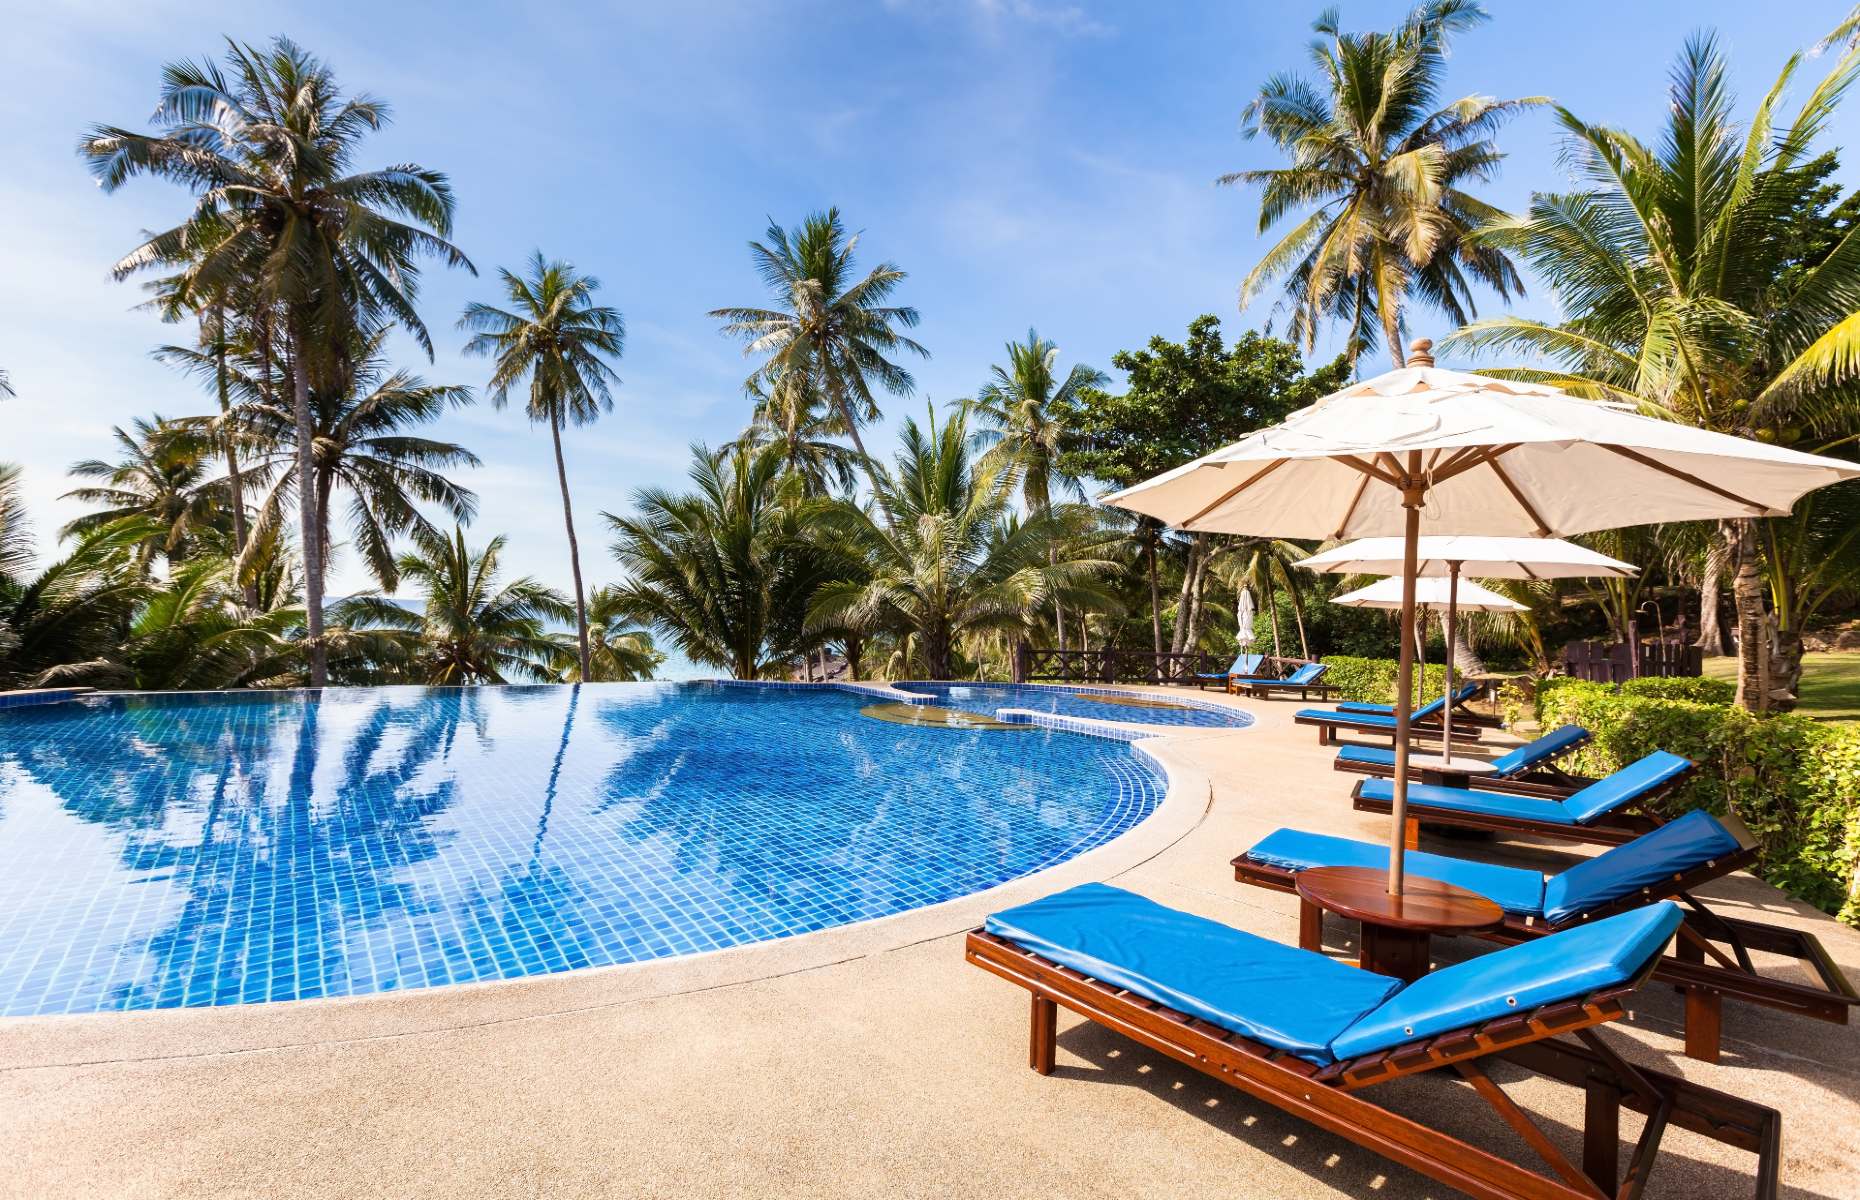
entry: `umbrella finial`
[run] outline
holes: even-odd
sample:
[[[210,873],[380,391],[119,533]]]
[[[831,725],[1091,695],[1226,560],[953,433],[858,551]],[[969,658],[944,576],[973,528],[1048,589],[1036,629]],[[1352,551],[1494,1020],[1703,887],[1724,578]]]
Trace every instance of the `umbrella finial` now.
[[[1406,365],[1412,367],[1431,367],[1435,365],[1432,353],[1433,343],[1431,339],[1425,338],[1414,339],[1410,344]]]

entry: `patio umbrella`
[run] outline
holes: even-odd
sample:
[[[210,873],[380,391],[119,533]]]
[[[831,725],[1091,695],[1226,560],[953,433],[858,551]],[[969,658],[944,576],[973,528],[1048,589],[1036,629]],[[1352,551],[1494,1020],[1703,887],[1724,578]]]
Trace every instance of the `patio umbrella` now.
[[[1421,530],[1468,535],[1553,537],[1642,523],[1785,515],[1804,492],[1860,475],[1860,466],[1643,416],[1619,404],[1582,400],[1548,386],[1435,368],[1429,340],[1414,342],[1407,366],[1349,386],[1227,447],[1107,497],[1107,502],[1183,530],[1316,539],[1396,535],[1404,538],[1402,632],[1397,688],[1396,762],[1389,891],[1402,892],[1413,658],[1413,592]]]
[[[1461,577],[1535,580],[1584,577],[1626,577],[1637,573],[1639,568],[1579,545],[1558,539],[1461,536],[1430,536],[1420,538],[1417,547],[1417,573],[1424,578],[1444,576],[1448,579],[1445,626],[1448,653],[1444,693],[1450,698],[1454,689],[1452,648],[1455,644],[1458,605],[1453,602]],[[1359,539],[1322,552],[1297,564],[1308,569],[1333,573],[1399,575],[1403,569],[1404,539],[1388,537]],[[1442,758],[1450,761],[1453,753],[1451,703],[1443,714],[1446,738]]]
[[[1236,639],[1242,649],[1250,647],[1255,635],[1253,627],[1256,613],[1254,600],[1250,588],[1242,588],[1236,605]]]

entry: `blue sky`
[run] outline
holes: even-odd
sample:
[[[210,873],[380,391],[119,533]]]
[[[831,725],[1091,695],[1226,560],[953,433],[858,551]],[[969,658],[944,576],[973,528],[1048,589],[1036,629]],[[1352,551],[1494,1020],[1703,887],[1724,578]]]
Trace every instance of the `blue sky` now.
[[[91,122],[138,125],[152,108],[163,61],[218,53],[222,35],[258,41],[285,32],[334,63],[346,87],[387,98],[397,119],[367,150],[364,166],[411,160],[449,173],[460,201],[456,237],[481,273],[429,270],[420,304],[439,351],[430,365],[404,340],[401,357],[431,380],[481,386],[487,365],[461,356],[453,322],[466,301],[494,298],[494,271],[540,248],[597,274],[630,326],[616,411],[573,437],[569,465],[590,581],[614,577],[601,510],[623,511],[634,488],[681,481],[691,441],[727,441],[748,416],[739,385],[749,366],[706,311],[763,299],[744,246],[773,218],[785,224],[833,203],[863,235],[864,261],[893,260],[911,273],[901,297],[923,311],[917,398],[890,402],[892,417],[969,394],[1030,324],[1060,345],[1064,359],[1108,367],[1110,355],[1213,311],[1231,332],[1269,319],[1268,304],[1238,313],[1235,286],[1260,253],[1254,195],[1211,183],[1220,172],[1272,163],[1270,147],[1238,137],[1238,114],[1267,74],[1301,65],[1317,3],[1066,3],[1061,0],[739,0],[547,6],[244,2],[122,5],[86,0],[16,10],[0,53],[0,120],[8,146],[0,193],[0,356],[20,395],[0,409],[0,459],[22,463],[42,552],[75,508],[58,500],[68,463],[106,451],[109,427],[143,414],[200,412],[209,399],[147,354],[186,333],[133,308],[141,296],[106,273],[142,230],[175,224],[188,203],[178,188],[146,180],[103,196],[72,150]],[[1448,89],[1454,94],[1551,95],[1584,116],[1651,136],[1663,112],[1664,71],[1689,30],[1716,27],[1729,49],[1745,111],[1791,53],[1816,41],[1845,12],[1845,3],[1491,3],[1494,21],[1458,42]],[[438,431],[475,449],[486,463],[464,479],[483,499],[474,537],[510,534],[509,566],[559,585],[567,580],[566,551],[546,434],[483,404],[447,418]],[[1561,182],[1549,114],[1523,116],[1501,138],[1511,157],[1487,198],[1510,208]],[[1347,28],[1385,27],[1408,5],[1354,0],[1341,6]],[[338,554],[333,591],[366,585],[353,556]],[[1829,144],[1850,142],[1859,109],[1849,104]]]

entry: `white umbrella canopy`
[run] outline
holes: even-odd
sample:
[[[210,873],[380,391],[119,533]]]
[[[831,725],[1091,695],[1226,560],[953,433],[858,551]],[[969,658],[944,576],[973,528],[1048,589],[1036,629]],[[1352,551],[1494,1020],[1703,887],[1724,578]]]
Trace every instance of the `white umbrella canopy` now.
[[[1525,612],[1529,607],[1470,581],[1460,581],[1456,602],[1450,594],[1450,580],[1444,577],[1433,576],[1416,579],[1414,603],[1417,607],[1444,609],[1453,601],[1460,610]],[[1402,607],[1403,580],[1398,577],[1381,579],[1369,585],[1331,598],[1330,603],[1347,607],[1398,610]]]
[[[1255,635],[1253,627],[1256,614],[1255,603],[1250,588],[1242,588],[1236,607],[1236,640],[1243,650],[1250,647]]]
[[[1495,379],[1434,367],[1429,340],[1413,343],[1409,366],[1353,384],[1225,448],[1107,497],[1105,502],[1189,531],[1320,539],[1401,535],[1404,594],[1396,705],[1396,756],[1389,891],[1402,893],[1413,672],[1413,591],[1421,531],[1458,535],[1552,537],[1644,523],[1785,515],[1803,493],[1860,475],[1859,466],[1642,416],[1619,405],[1583,400],[1546,386]]]
[[[1635,566],[1568,541],[1540,538],[1435,535],[1418,538],[1416,570],[1425,591],[1427,581],[1442,576],[1448,577],[1445,628],[1449,649],[1455,644],[1458,609],[1452,598],[1468,585],[1455,583],[1463,576],[1532,580],[1578,577],[1626,577],[1639,572]],[[1362,538],[1322,552],[1297,564],[1308,569],[1331,572],[1399,575],[1403,568],[1405,548],[1402,537]],[[1453,656],[1448,653],[1443,694],[1449,699],[1444,712],[1443,760],[1451,761],[1453,754],[1451,697],[1455,689]],[[1398,590],[1399,581],[1389,581]]]
[[[1860,475],[1857,465],[1646,417],[1613,404],[1583,400],[1546,386],[1500,380],[1433,367],[1426,342],[1417,342],[1412,366],[1352,385],[1236,443],[1106,498],[1107,503],[1151,516],[1182,530],[1315,539],[1406,535],[1403,507],[1390,493],[1425,495],[1421,529],[1458,535],[1558,537],[1633,524],[1782,515],[1807,491]]]
[[[1417,575],[1434,578],[1455,573],[1471,578],[1534,580],[1591,577],[1629,577],[1639,572],[1636,566],[1565,540],[1544,538],[1434,535],[1421,537],[1417,544]],[[1396,537],[1361,538],[1326,550],[1295,564],[1310,570],[1344,574],[1400,575],[1403,565],[1403,539]]]

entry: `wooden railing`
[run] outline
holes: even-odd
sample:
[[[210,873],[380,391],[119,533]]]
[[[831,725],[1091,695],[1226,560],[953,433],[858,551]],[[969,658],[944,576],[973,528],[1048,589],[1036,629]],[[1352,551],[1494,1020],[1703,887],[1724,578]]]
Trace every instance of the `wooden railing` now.
[[[1563,651],[1563,666],[1570,676],[1591,681],[1615,684],[1636,676],[1632,650],[1626,643],[1604,643],[1599,641],[1569,642]],[[1702,650],[1699,646],[1668,641],[1646,641],[1639,645],[1639,676],[1696,677],[1702,674]]]
[[[1063,650],[1022,647],[1016,657],[1015,681],[1052,681],[1076,683],[1133,683],[1194,685],[1208,682],[1197,677],[1225,673],[1234,657],[1198,651],[1158,653],[1150,650],[1126,649]],[[1266,657],[1261,664],[1260,675],[1278,677],[1294,669],[1305,660]]]

